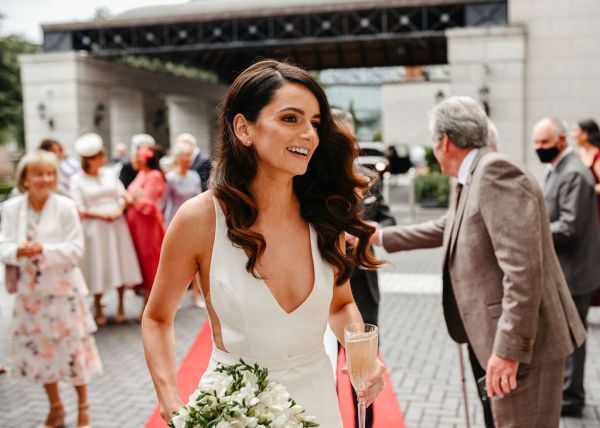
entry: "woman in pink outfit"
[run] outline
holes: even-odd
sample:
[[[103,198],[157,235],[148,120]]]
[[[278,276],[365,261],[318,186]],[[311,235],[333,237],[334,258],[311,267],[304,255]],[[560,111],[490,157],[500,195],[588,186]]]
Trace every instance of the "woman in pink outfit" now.
[[[147,301],[157,271],[162,243],[165,232],[161,206],[166,186],[166,182],[163,174],[159,167],[160,151],[158,147],[142,147],[137,150],[132,166],[138,171],[137,176],[127,189],[129,196],[127,211],[127,220],[138,258],[142,273],[143,281],[139,288],[143,291],[144,299],[144,308]]]

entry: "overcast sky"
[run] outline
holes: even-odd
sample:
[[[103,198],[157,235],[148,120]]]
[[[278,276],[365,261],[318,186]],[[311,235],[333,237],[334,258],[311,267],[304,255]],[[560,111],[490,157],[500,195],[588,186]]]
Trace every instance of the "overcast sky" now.
[[[5,16],[0,25],[0,35],[15,34],[23,35],[32,42],[41,43],[42,39],[40,24],[84,20],[88,20],[94,15],[94,11],[99,7],[106,7],[114,15],[134,8],[156,4],[166,4],[183,3],[188,0],[0,0],[0,12]]]

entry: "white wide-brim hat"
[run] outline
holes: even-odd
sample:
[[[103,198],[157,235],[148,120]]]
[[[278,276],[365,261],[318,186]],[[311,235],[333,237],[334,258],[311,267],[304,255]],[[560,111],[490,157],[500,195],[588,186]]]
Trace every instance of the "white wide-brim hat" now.
[[[91,157],[99,153],[103,148],[103,142],[102,138],[98,135],[94,133],[86,133],[77,138],[74,144],[74,148],[77,154],[83,157]]]

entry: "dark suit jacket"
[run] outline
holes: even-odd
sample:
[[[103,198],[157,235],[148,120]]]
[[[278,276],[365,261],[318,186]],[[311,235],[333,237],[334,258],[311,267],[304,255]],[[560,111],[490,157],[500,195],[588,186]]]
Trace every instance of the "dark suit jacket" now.
[[[574,153],[569,153],[556,165],[544,188],[544,197],[550,221],[550,227],[555,249],[566,280],[573,295],[583,295],[588,294],[600,287],[600,225],[597,213],[597,201],[594,188],[595,182],[593,175]]]
[[[196,171],[200,177],[201,181],[201,188],[202,192],[207,191],[208,187],[209,180],[212,167],[211,159],[202,157],[200,152],[195,158],[190,167],[191,169]]]
[[[126,189],[127,189],[129,185],[135,178],[137,174],[137,172],[133,167],[131,163],[132,162],[127,162],[123,164],[119,174],[119,178],[120,180],[123,184],[125,188]]]
[[[522,363],[540,364],[564,358],[585,341],[585,332],[574,304],[555,253],[542,191],[533,177],[521,165],[504,155],[483,148],[472,163],[467,184],[463,188],[458,205],[453,201],[449,211],[438,220],[412,226],[397,226],[383,229],[383,244],[386,250],[395,251],[444,246],[444,311],[449,334],[458,342],[469,341],[482,367],[486,367],[492,353]]]
[[[365,323],[378,325],[378,312],[380,297],[377,271],[372,271],[360,269],[355,269],[350,279],[350,283],[354,298]],[[396,221],[385,202],[382,195],[382,184],[379,177],[374,177],[369,194],[364,198],[361,210],[365,220],[378,222],[381,227],[395,225]],[[373,173],[365,172],[364,175]]]

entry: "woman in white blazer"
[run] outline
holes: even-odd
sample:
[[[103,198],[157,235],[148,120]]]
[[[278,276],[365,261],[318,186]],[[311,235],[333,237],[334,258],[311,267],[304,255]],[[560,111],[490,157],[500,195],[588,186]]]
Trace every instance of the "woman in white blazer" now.
[[[85,282],[77,264],[84,252],[84,238],[75,203],[71,200],[55,193],[58,180],[58,162],[56,156],[50,152],[37,151],[24,156],[17,167],[17,181],[19,189],[23,194],[7,201],[3,206],[0,239],[0,262],[18,267],[18,274],[13,315],[11,354],[11,373],[14,377],[26,379],[43,384],[49,400],[50,408],[44,427],[64,427],[65,412],[60,396],[58,382],[70,383],[75,386],[79,401],[78,427],[89,427],[89,410],[86,385],[92,376],[101,372],[101,363],[92,333],[97,329],[85,299],[88,292]]]

